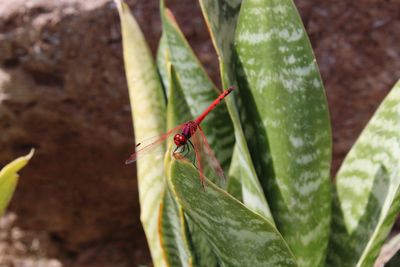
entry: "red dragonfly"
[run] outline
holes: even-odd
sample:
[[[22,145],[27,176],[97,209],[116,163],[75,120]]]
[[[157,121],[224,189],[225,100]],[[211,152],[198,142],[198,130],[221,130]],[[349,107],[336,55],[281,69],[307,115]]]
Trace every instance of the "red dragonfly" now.
[[[203,172],[203,168],[202,155],[204,155],[204,149],[207,154],[207,159],[211,167],[213,167],[219,177],[225,179],[223,171],[220,165],[208,143],[200,124],[209,113],[212,110],[230,93],[235,89],[232,86],[222,92],[201,115],[194,120],[186,122],[176,127],[161,135],[149,139],[136,145],[136,152],[131,155],[126,161],[126,164],[135,162],[138,158],[162,144],[170,135],[175,133],[173,140],[176,146],[172,153],[173,156],[177,159],[186,159],[192,149],[194,150],[193,165],[199,170],[201,183],[205,187],[205,178]]]

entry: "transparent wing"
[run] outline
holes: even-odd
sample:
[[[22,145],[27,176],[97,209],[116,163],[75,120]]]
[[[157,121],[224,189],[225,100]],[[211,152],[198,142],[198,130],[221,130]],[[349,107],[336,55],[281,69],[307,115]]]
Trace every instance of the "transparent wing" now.
[[[199,136],[201,137],[203,145],[202,145],[207,155],[207,157],[206,157],[209,164],[214,170],[219,178],[221,178],[225,183],[226,179],[226,176],[225,178],[224,172],[219,162],[210,146],[202,129],[199,125],[197,131]]]
[[[154,136],[147,139],[136,144],[135,151],[125,162],[127,164],[133,163],[134,162],[141,157],[152,151],[159,146],[165,142],[168,138],[171,135],[181,131],[185,124],[186,123],[184,123],[172,129],[165,133],[158,136]]]
[[[199,175],[202,186],[205,188],[205,177],[203,171],[203,166],[202,159],[204,154],[203,151],[203,146],[201,145],[202,141],[201,143],[202,138],[200,137],[198,129],[199,127],[198,125],[197,130],[195,128],[191,133],[191,138],[193,146],[196,159],[197,167],[199,171]]]
[[[200,126],[198,126],[196,131],[192,134],[192,138],[196,159],[197,167],[200,173],[200,179],[204,187],[205,183],[204,182],[205,178],[204,173],[207,172],[207,177],[212,178],[220,178],[225,182],[225,178],[223,170],[220,164],[210,146],[207,140],[205,135]]]

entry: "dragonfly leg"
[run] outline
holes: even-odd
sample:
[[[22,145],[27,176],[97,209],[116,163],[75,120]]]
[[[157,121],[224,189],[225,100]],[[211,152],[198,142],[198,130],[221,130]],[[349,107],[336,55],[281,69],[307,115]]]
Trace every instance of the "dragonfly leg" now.
[[[185,158],[190,151],[189,150],[189,146],[188,148],[186,143],[184,146],[180,146],[175,148],[173,152],[172,152],[174,157],[177,159],[180,159]]]
[[[197,168],[195,169],[198,169],[196,165],[196,156],[194,152],[193,155],[192,161],[193,165]],[[193,149],[193,151],[195,151],[194,149],[194,145],[193,144],[189,139],[188,142],[191,146]]]
[[[185,147],[185,149],[187,149],[185,154],[184,157],[187,158],[188,158],[188,156],[190,153],[190,149],[188,144],[186,144]]]
[[[173,151],[172,154],[174,158],[180,158],[180,152],[177,152],[177,151],[180,147],[177,146]]]

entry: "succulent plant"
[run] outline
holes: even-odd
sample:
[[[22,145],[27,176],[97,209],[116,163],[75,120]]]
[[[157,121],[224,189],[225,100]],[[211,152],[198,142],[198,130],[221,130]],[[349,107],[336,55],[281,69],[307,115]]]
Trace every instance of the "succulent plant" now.
[[[8,164],[3,167],[0,171],[0,216],[3,214],[12,197],[18,182],[19,177],[18,173],[29,161],[34,153],[33,148],[28,155],[20,157],[14,160]]]
[[[225,184],[209,179],[205,190],[200,186],[198,170],[189,162],[171,157],[169,141],[161,150],[138,160],[137,165],[142,221],[152,256],[154,266],[298,266],[302,267],[325,266],[372,266],[399,212],[400,158],[400,82],[395,86],[383,102],[345,159],[333,183],[330,174],[332,147],[329,113],[323,85],[310,43],[294,3],[290,0],[199,0],[219,60],[222,89],[234,84],[239,89],[208,115],[202,126],[209,142],[229,179]],[[172,14],[161,0],[160,5],[163,32],[155,62],[137,23],[124,2],[116,1],[120,14],[126,75],[129,89],[136,141],[166,132],[168,128],[194,118],[218,96],[218,89],[209,78],[186,40]]]

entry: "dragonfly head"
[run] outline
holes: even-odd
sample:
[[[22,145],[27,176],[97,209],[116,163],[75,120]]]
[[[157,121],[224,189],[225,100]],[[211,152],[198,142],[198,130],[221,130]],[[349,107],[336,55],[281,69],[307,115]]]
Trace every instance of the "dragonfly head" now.
[[[184,135],[177,133],[174,137],[174,142],[178,147],[181,146],[185,145],[187,143],[187,139]]]

